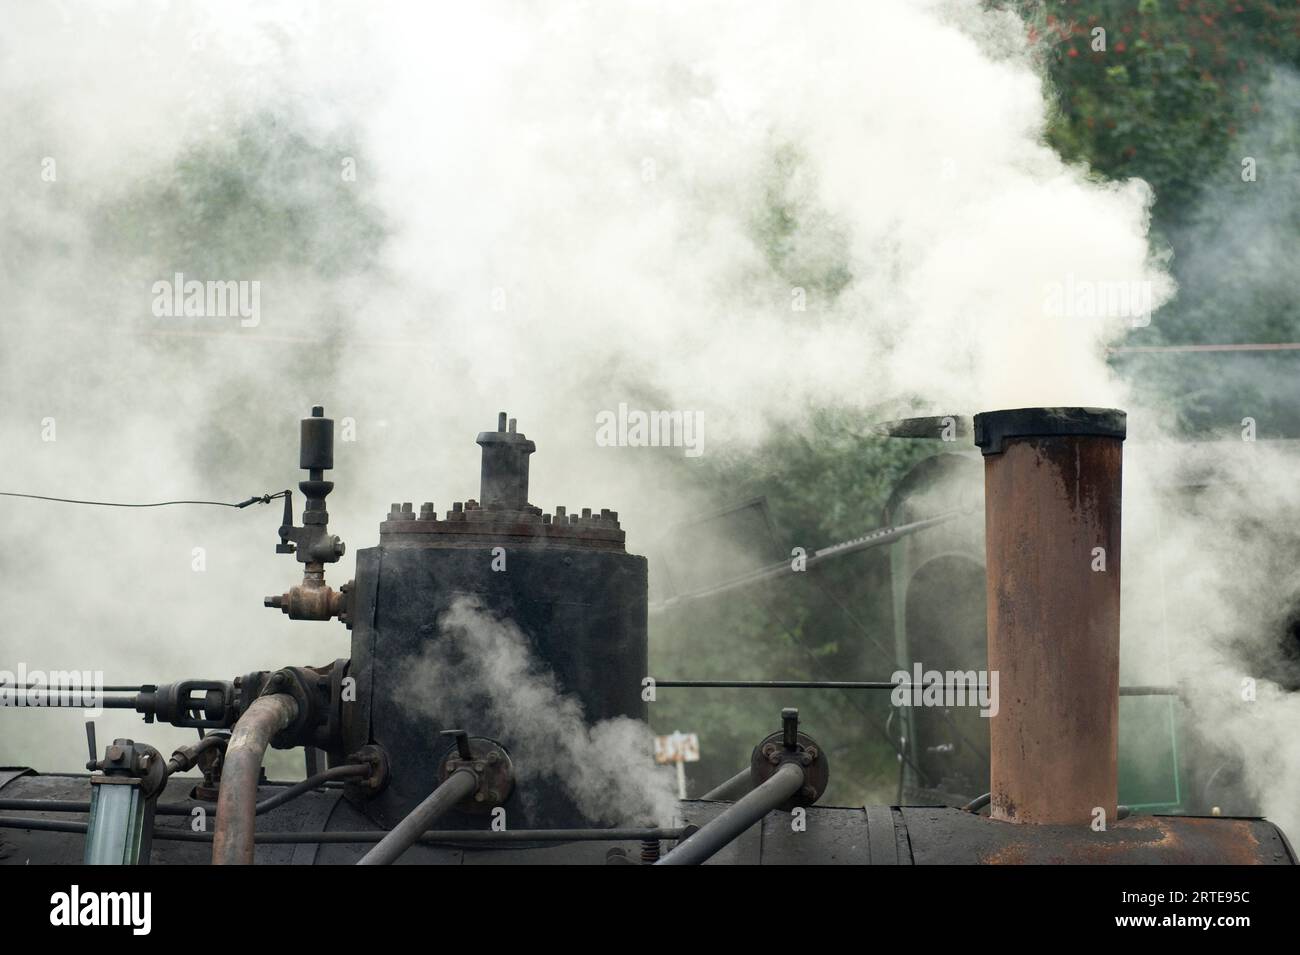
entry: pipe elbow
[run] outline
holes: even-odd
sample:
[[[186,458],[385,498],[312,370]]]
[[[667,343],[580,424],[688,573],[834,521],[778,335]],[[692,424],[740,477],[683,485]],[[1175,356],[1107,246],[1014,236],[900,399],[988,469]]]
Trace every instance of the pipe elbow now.
[[[212,864],[252,864],[254,860],[254,841],[257,787],[266,750],[272,738],[290,725],[297,716],[299,706],[289,694],[271,694],[254,700],[236,722],[227,746],[218,801],[213,846]]]

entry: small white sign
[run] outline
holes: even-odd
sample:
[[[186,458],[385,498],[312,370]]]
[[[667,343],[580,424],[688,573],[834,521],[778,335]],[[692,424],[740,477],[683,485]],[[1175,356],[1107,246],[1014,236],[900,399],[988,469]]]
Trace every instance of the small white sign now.
[[[655,741],[655,762],[661,764],[692,762],[700,761],[700,753],[698,735],[693,733],[686,734],[676,731],[668,736],[656,736]]]

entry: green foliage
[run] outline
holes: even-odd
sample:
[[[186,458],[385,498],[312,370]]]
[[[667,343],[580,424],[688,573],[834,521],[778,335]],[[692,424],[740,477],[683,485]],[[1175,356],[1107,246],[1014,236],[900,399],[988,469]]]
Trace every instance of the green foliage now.
[[[319,133],[294,113],[274,114],[262,112],[192,144],[154,177],[133,182],[131,189],[97,207],[91,220],[96,244],[131,265],[130,282],[169,280],[178,271],[188,280],[257,280],[266,286],[262,307],[274,313],[282,331],[291,319],[319,340],[314,353],[320,376],[334,371],[342,347],[336,336],[352,325],[344,301],[332,294],[335,282],[377,271],[387,225],[364,191],[342,178],[342,159],[355,151],[353,135]],[[251,363],[226,369],[229,387],[205,398],[206,427],[200,430],[195,465],[218,472],[239,446],[250,397],[268,388],[264,365]],[[198,349],[219,348],[220,338],[149,338],[147,348],[189,357]],[[274,281],[291,274],[292,283]]]
[[[775,149],[770,169],[763,185],[763,196],[750,227],[756,243],[764,252],[769,267],[787,288],[802,288],[815,295],[815,300],[832,301],[852,280],[846,252],[845,234],[833,217],[823,209],[812,205],[810,185],[797,147],[787,144]]]
[[[201,278],[257,277],[280,267],[302,269],[325,278],[359,274],[375,266],[385,227],[375,208],[359,198],[361,192],[341,179],[341,158],[351,150],[325,136],[308,134],[306,126],[293,118],[262,113],[221,135],[201,140],[178,157],[162,188],[152,179],[104,208],[99,219],[98,242],[120,246],[127,254],[165,254],[161,275],[171,268]]]
[[[1180,293],[1154,316],[1151,326],[1133,331],[1128,344],[1142,346],[1295,342],[1300,339],[1300,271],[1293,266],[1300,253],[1300,78],[1300,5],[1254,0],[1088,0],[1046,3],[1018,0],[1012,5],[1027,18],[1029,38],[1045,70],[1056,108],[1046,138],[1066,159],[1088,165],[1094,175],[1115,179],[1139,177],[1154,187],[1153,251],[1167,255]],[[1257,418],[1263,436],[1300,436],[1292,409],[1300,398],[1296,353],[1179,353],[1118,355],[1114,363],[1144,399],[1168,401],[1188,435],[1236,429],[1244,415]],[[1096,29],[1105,29],[1105,49],[1093,37]]]
[[[1086,163],[1097,173],[1113,179],[1142,178],[1155,187],[1157,224],[1162,230],[1181,223],[1193,210],[1201,189],[1249,119],[1261,111],[1260,92],[1275,65],[1300,66],[1300,6],[1252,0],[1118,0],[1086,0],[1064,3],[1019,2],[1013,4],[1029,22],[1029,39],[1041,57],[1055,92],[1057,112],[1049,128],[1048,141],[1068,160]],[[1104,50],[1100,45],[1096,30],[1104,30]]]

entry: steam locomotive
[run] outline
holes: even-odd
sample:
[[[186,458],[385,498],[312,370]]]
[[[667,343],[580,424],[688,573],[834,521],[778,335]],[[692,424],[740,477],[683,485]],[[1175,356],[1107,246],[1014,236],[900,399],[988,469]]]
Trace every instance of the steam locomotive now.
[[[91,731],[86,775],[41,773],[29,767],[0,767],[0,862],[88,864],[618,864],[1295,863],[1282,830],[1262,818],[1153,813],[1181,807],[1154,798],[1125,807],[1120,701],[1168,708],[1172,690],[1119,684],[1120,479],[1125,416],[1110,409],[1030,408],[976,415],[970,450],[933,455],[901,482],[889,504],[893,523],[918,529],[892,535],[898,637],[913,657],[1001,675],[998,712],[984,720],[972,709],[909,707],[900,711],[911,750],[901,805],[819,806],[831,774],[826,748],[807,732],[794,708],[772,714],[772,733],[754,744],[749,765],[702,798],[677,801],[670,818],[611,819],[581,802],[516,713],[491,704],[489,688],[458,677],[462,653],[447,623],[469,599],[479,615],[515,627],[560,694],[593,722],[647,719],[647,561],[629,552],[616,510],[545,513],[528,501],[529,464],[536,447],[506,414],[476,439],[482,450],[479,496],[439,513],[432,505],[393,504],[374,544],[357,554],[355,577],[334,589],[325,573],[346,551],[329,526],[334,424],[318,406],[300,424],[301,524],[286,491],[277,551],[302,563],[302,580],[265,603],[296,621],[336,621],[351,632],[350,658],[219,678],[107,689],[94,702],[197,731],[196,740],[166,756],[142,739],[117,739],[101,748]],[[977,482],[983,466],[985,527],[967,520],[935,521],[922,491],[947,481]],[[268,748],[303,750],[309,771],[301,783],[269,782],[262,767]],[[411,674],[430,666],[451,677],[449,703],[434,700]],[[945,607],[942,627],[924,584],[937,576],[960,607]],[[1099,545],[1107,554],[1105,573],[1076,559]],[[969,633],[952,633],[951,619],[973,621]],[[578,752],[572,774],[598,754]],[[926,745],[961,738],[964,746]]]

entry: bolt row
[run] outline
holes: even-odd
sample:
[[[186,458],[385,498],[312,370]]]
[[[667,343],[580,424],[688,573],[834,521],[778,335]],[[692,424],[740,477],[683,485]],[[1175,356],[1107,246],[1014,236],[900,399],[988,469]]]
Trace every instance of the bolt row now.
[[[543,524],[583,526],[606,524],[618,525],[618,512],[602,507],[597,514],[591,508],[582,508],[580,513],[568,514],[565,506],[556,506],[554,515],[542,513],[541,520]],[[412,502],[391,503],[387,521],[403,521],[407,520],[436,521],[438,516],[433,502],[422,502],[417,519]],[[451,510],[446,512],[445,521],[465,520],[467,512],[481,510],[481,504],[471,499],[464,502],[455,502]],[[529,508],[536,514],[537,509]]]

